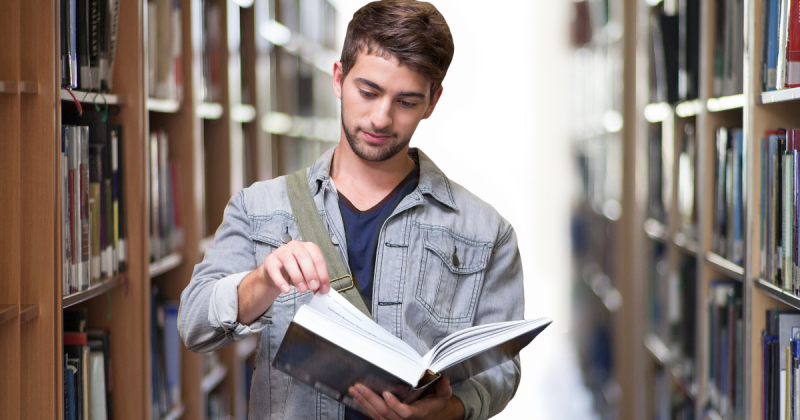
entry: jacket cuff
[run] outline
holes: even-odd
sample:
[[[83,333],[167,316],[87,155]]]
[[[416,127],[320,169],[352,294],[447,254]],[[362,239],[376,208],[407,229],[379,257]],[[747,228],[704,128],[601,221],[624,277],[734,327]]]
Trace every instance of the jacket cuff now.
[[[453,395],[460,399],[464,407],[464,420],[483,420],[488,418],[489,404],[484,402],[472,379],[468,379],[453,386],[452,389]]]
[[[272,306],[263,314],[250,325],[244,325],[237,322],[238,314],[238,286],[246,276],[253,271],[248,271],[227,276],[217,281],[214,286],[211,296],[208,315],[208,320],[212,327],[224,330],[234,341],[238,341],[251,334],[259,332],[264,329],[267,325],[271,324]]]

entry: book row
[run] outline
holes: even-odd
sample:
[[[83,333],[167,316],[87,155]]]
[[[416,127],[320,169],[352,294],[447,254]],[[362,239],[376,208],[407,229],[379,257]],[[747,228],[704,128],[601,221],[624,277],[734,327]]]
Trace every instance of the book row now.
[[[150,134],[148,168],[149,177],[148,192],[150,200],[150,261],[154,262],[172,253],[180,251],[183,247],[184,236],[181,215],[181,188],[180,167],[178,161],[169,161],[169,143],[167,133],[163,130],[156,130]]]
[[[112,89],[120,6],[120,0],[63,0],[60,6],[60,54],[61,86],[72,89],[79,89],[87,91],[108,92]]]
[[[709,286],[708,314],[709,324],[709,340],[708,357],[709,363],[707,376],[709,402],[711,407],[725,419],[744,419],[744,331],[742,290],[741,283],[734,280],[712,280]]]
[[[745,47],[744,38],[745,19],[744,0],[716,0],[715,29],[714,39],[712,92],[712,96],[717,97],[739,94],[743,93],[744,83],[744,51]]]
[[[714,182],[714,219],[712,239],[712,248],[714,252],[737,265],[742,265],[744,258],[744,231],[743,158],[744,147],[743,140],[743,132],[741,128],[733,128],[719,127],[716,131],[716,152]]]
[[[85,308],[76,310],[65,310],[63,319],[64,325],[63,341],[64,355],[63,375],[64,387],[64,412],[66,420],[76,420],[87,419],[98,420],[113,419],[113,388],[112,384],[110,332],[102,328],[88,328],[88,312]]]
[[[169,99],[181,101],[183,96],[182,45],[181,2],[177,0],[147,0],[147,34],[148,38],[147,47],[147,65],[148,95],[152,98]]]
[[[783,130],[766,131],[762,141],[761,168],[760,269],[761,277],[795,296],[800,293],[800,270],[798,266],[800,259],[800,236],[797,231],[800,224],[800,214],[798,210],[800,179],[798,173],[800,169],[800,129]]]
[[[763,419],[768,420],[778,419],[797,420],[800,416],[800,368],[797,361],[800,356],[800,312],[793,310],[767,310],[765,330],[762,331],[763,378],[762,401]]]
[[[678,3],[677,10],[670,10],[666,7],[657,8],[650,18],[650,103],[665,102],[674,103],[698,98],[699,72],[700,2],[683,0]]]
[[[762,25],[763,30],[761,63],[762,67],[762,91],[771,91],[800,86],[800,21],[797,17],[800,12],[800,3],[787,0],[763,0],[762,10],[764,11]]]
[[[150,330],[151,384],[151,419],[161,419],[174,407],[181,405],[181,351],[183,344],[180,338],[177,326],[178,320],[179,303],[166,300],[159,292],[159,287],[153,287],[151,295],[151,326]]]
[[[121,127],[107,123],[105,114],[88,110],[81,115],[65,112],[61,135],[60,161],[62,241],[62,295],[68,295],[88,288],[102,279],[111,277],[126,270],[127,262],[126,236],[124,219],[122,155],[123,136]]]

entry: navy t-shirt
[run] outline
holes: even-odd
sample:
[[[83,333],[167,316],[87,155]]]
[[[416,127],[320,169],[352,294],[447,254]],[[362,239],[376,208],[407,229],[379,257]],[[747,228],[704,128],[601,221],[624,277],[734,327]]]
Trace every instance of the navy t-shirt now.
[[[380,202],[368,210],[358,210],[343,194],[339,193],[339,203],[345,227],[350,269],[355,278],[357,286],[367,299],[367,304],[371,308],[372,292],[372,284],[378,237],[382,225],[402,200],[417,187],[419,178],[419,164]],[[352,420],[366,419],[358,412],[346,406],[345,419]]]

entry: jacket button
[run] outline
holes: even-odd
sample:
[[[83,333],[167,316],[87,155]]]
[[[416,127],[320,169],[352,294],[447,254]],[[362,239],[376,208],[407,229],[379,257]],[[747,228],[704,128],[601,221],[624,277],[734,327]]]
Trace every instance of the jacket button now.
[[[459,267],[460,263],[458,256],[454,253],[452,256],[452,262],[455,268]]]
[[[288,230],[288,226],[286,229],[286,232],[281,235],[280,239],[284,244],[288,244],[292,239],[291,235],[289,235]]]
[[[336,245],[340,245],[339,244],[338,240],[335,235],[331,235],[331,240],[332,244]]]

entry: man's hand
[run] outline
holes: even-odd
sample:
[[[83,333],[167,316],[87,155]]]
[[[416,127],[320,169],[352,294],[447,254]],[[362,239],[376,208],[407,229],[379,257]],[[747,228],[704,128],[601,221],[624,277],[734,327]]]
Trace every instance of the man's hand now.
[[[248,326],[264,313],[281,293],[289,293],[291,284],[301,293],[308,291],[327,293],[330,289],[330,285],[326,263],[321,251],[317,245],[311,242],[303,242],[294,240],[276,249],[265,258],[264,263],[244,278],[238,288],[239,303],[237,321]]]
[[[409,405],[401,402],[389,392],[384,392],[382,397],[377,395],[366,387],[360,384],[350,388],[350,392],[356,402],[376,420],[437,419],[464,419],[464,407],[460,400],[452,394],[452,389],[448,378],[444,377],[436,383],[435,394],[430,394]]]

